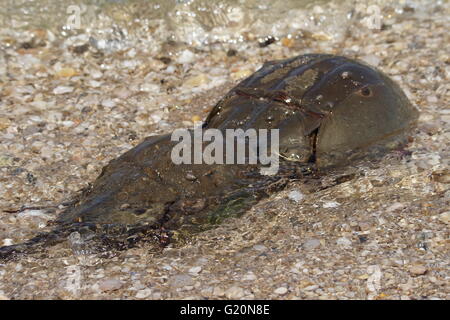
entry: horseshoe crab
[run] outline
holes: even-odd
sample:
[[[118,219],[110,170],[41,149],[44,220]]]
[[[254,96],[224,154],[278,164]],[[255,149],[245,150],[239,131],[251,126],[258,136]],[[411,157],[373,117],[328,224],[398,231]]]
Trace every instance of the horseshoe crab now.
[[[78,202],[65,210],[56,221],[57,226],[54,231],[40,235],[22,244],[0,248],[0,257],[7,258],[17,253],[30,252],[71,237],[88,243],[89,250],[115,247],[120,249],[130,247],[140,240],[152,240],[164,244],[180,235],[201,231],[231,215],[241,212],[270,192],[281,189],[291,177],[304,177],[313,171],[344,165],[357,158],[370,154],[380,154],[403,143],[407,133],[419,115],[398,85],[381,72],[361,62],[338,56],[322,54],[310,54],[279,61],[266,62],[259,70],[236,86],[217,103],[202,126],[202,130],[217,129],[223,132],[228,129],[279,129],[279,153],[281,160],[278,174],[271,176],[260,174],[260,164],[176,164],[171,161],[171,150],[176,146],[170,135],[152,136],[108,164],[90,188],[82,193]]]

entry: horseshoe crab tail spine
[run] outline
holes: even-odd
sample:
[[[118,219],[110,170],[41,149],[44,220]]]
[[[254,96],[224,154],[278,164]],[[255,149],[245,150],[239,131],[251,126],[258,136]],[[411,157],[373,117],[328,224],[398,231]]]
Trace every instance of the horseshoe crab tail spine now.
[[[66,229],[60,229],[40,234],[25,242],[13,245],[0,247],[0,261],[7,261],[12,260],[19,257],[36,252],[43,249],[47,246],[57,244],[67,240],[67,236],[70,234],[70,230]]]
[[[158,245],[162,245],[169,241],[167,232],[159,229],[152,225],[143,225],[131,226],[112,224],[107,224],[101,225],[89,223],[78,223],[63,226],[48,232],[40,234],[33,238],[22,243],[13,245],[0,247],[0,262],[5,262],[23,257],[27,255],[42,251],[51,246],[68,241],[72,251],[76,254],[96,253],[108,251],[113,248],[117,250],[124,250],[135,246],[135,244],[141,241],[147,242],[151,241]]]

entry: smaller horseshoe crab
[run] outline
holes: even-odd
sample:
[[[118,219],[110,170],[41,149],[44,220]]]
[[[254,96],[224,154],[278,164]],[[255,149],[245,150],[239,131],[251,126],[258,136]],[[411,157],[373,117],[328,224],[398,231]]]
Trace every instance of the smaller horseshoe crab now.
[[[213,108],[201,130],[216,129],[223,132],[229,129],[279,129],[279,151],[281,158],[279,172],[273,176],[261,175],[259,164],[176,164],[171,161],[171,152],[175,145],[169,134],[149,137],[140,144],[109,163],[91,187],[82,193],[78,202],[65,210],[56,221],[57,226],[54,231],[40,235],[22,244],[0,248],[0,257],[5,259],[17,254],[33,251],[64,240],[69,236],[83,239],[91,250],[115,248],[122,249],[130,247],[140,240],[151,240],[163,245],[177,236],[203,230],[229,216],[243,211],[262,197],[282,188],[290,178],[306,178],[312,171],[344,165],[368,154],[380,154],[403,143],[408,132],[417,120],[418,114],[398,85],[381,72],[361,62],[338,56],[322,54],[308,54],[280,61],[269,62],[226,94]]]

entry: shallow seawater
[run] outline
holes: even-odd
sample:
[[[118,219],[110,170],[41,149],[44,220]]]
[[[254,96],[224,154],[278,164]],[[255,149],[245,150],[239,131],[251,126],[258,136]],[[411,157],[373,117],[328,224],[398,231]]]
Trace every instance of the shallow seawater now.
[[[311,32],[315,30],[339,34],[352,14],[348,12],[352,7],[352,2],[343,0],[335,1],[324,0],[310,1],[299,0],[281,1],[261,1],[251,0],[241,1],[235,0],[229,1],[181,0],[163,1],[153,0],[149,1],[141,0],[110,0],[88,1],[84,0],[42,1],[31,1],[27,0],[17,1],[7,0],[0,13],[0,26],[18,29],[43,28],[64,36],[72,34],[85,32],[103,39],[118,37],[132,38],[146,34],[156,41],[172,40],[198,44],[205,44],[218,41],[243,41],[246,33],[250,32],[259,37],[284,35],[289,33],[294,34],[303,29]]]
[[[168,133],[179,127],[192,127],[194,120],[204,119],[216,102],[239,81],[257,70],[264,62],[312,52],[332,53],[360,59],[384,71],[398,83],[421,112],[418,127],[406,149],[395,152],[377,161],[350,166],[319,181],[321,191],[310,193],[311,186],[301,181],[292,181],[287,189],[256,205],[241,218],[228,221],[181,246],[170,246],[156,253],[145,245],[107,257],[89,253],[74,233],[68,241],[41,253],[0,265],[0,298],[10,299],[31,298],[113,298],[154,299],[184,298],[207,299],[275,298],[312,299],[397,299],[448,298],[448,245],[449,151],[450,58],[447,51],[450,7],[446,1],[78,1],[22,1],[2,0],[0,13],[0,245],[18,243],[52,227],[51,223],[70,200],[98,176],[103,166],[150,135]],[[74,270],[79,274],[77,287],[69,287]]]

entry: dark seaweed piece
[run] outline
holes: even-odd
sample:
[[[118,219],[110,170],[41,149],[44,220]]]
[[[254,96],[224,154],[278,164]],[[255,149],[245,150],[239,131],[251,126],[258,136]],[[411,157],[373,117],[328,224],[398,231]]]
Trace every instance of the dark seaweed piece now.
[[[263,39],[259,40],[259,47],[266,47],[275,42],[276,42],[276,38],[272,36],[268,36]]]

